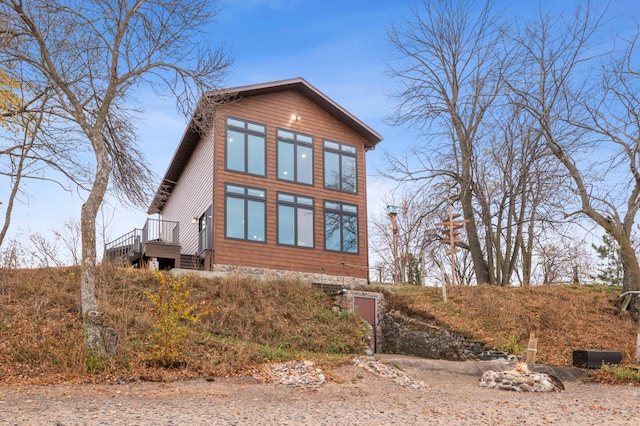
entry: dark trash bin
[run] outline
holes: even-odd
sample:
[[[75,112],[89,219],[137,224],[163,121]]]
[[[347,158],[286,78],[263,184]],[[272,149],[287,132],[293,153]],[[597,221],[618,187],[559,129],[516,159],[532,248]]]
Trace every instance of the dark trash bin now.
[[[596,369],[600,368],[604,364],[620,364],[622,360],[622,355],[621,351],[590,350],[573,350],[573,365],[579,368]]]

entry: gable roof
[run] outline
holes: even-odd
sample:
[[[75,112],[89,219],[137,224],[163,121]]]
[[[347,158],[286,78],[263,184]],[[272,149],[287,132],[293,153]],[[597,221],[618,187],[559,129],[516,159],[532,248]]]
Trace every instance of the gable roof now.
[[[337,119],[360,136],[366,141],[365,147],[373,149],[382,140],[382,136],[310,84],[302,78],[298,77],[293,79],[243,86],[207,92],[204,96],[226,98],[233,100],[293,90],[298,91]],[[161,212],[178,179],[200,139],[201,135],[195,130],[196,126],[193,125],[194,118],[193,116],[178,146],[150,205],[147,213],[152,214]]]

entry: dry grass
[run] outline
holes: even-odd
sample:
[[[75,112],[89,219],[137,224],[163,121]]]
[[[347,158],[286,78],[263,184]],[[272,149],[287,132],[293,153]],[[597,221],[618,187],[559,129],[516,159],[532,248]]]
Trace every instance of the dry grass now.
[[[212,313],[189,325],[190,333],[182,348],[184,362],[176,368],[155,368],[149,358],[151,341],[155,328],[152,305],[145,292],[154,293],[158,288],[158,280],[151,272],[107,266],[99,268],[99,301],[107,316],[107,322],[121,337],[117,356],[97,374],[87,374],[82,334],[79,295],[79,268],[61,268],[25,270],[0,270],[0,381],[18,383],[89,382],[121,379],[170,380],[193,377],[224,376],[257,371],[265,361],[299,358],[312,358],[322,365],[345,362],[345,354],[361,353],[364,335],[359,319],[349,312],[333,312],[333,299],[295,282],[263,282],[236,278],[207,280],[195,277],[189,279],[192,290],[189,302],[197,305],[208,300]],[[440,289],[411,287],[397,288],[386,294],[392,306],[409,314],[434,319],[437,323],[491,346],[517,353],[525,349],[530,331],[538,336],[538,362],[569,367],[574,349],[599,349],[622,350],[624,364],[630,364],[635,356],[636,328],[632,319],[613,308],[620,288],[597,286],[554,286],[526,288],[472,287],[450,289],[448,302],[443,304]]]
[[[117,357],[96,374],[86,373],[79,299],[79,269],[72,268],[8,271],[0,272],[0,381],[12,382],[47,383],[62,381],[99,381],[121,379],[169,380],[192,377],[233,375],[257,370],[265,360],[277,360],[301,357],[315,357],[325,364],[339,358],[341,354],[361,352],[363,345],[360,321],[354,314],[332,312],[333,301],[324,295],[295,282],[278,282],[264,283],[238,278],[206,280],[194,276],[189,282],[192,287],[191,302],[209,301],[214,313],[203,317],[195,324],[189,324],[190,334],[183,347],[184,361],[179,367],[170,369],[153,367],[149,360],[150,345],[155,323],[152,305],[145,292],[154,293],[159,283],[151,272],[107,266],[100,268],[99,301],[107,316],[107,324],[115,329],[121,338]]]
[[[394,307],[409,314],[434,319],[437,323],[490,346],[518,354],[526,349],[530,332],[535,332],[538,339],[537,362],[559,366],[572,366],[572,350],[621,350],[624,364],[635,362],[636,326],[630,315],[621,313],[613,306],[620,291],[619,287],[582,285],[584,286],[547,286],[524,288],[504,288],[491,286],[459,287],[449,290],[447,303],[443,303],[441,289],[408,287],[391,291],[387,295]]]

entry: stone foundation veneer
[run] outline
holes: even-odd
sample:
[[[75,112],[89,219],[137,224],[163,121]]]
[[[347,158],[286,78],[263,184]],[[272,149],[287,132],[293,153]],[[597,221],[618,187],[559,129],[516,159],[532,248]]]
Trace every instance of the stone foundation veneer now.
[[[171,273],[176,274],[194,273],[204,277],[223,277],[231,275],[245,276],[265,280],[272,280],[285,279],[298,280],[305,283],[319,283],[337,285],[351,289],[360,285],[368,285],[367,279],[318,273],[278,270],[263,268],[246,267],[240,266],[215,264],[212,271],[173,269]]]

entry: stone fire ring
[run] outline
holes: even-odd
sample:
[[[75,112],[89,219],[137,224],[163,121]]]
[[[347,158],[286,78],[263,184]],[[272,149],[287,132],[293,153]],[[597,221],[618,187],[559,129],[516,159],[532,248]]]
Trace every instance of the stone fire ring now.
[[[564,386],[560,380],[554,376],[546,373],[538,372],[499,371],[494,371],[490,370],[483,373],[479,386],[491,389],[499,389],[520,392],[561,392],[565,390]]]

